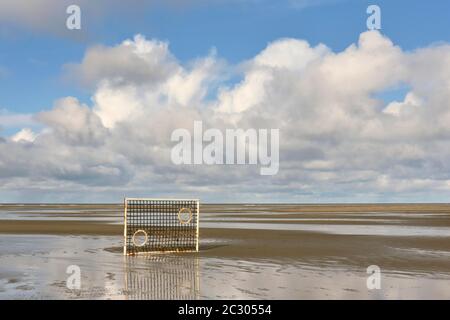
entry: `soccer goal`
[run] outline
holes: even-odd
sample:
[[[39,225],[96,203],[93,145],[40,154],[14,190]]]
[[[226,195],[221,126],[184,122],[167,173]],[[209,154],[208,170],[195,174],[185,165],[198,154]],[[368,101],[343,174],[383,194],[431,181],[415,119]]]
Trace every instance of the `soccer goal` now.
[[[124,203],[124,255],[133,255],[146,253],[167,252],[181,252],[198,251],[199,243],[199,200],[173,199],[175,200],[134,198],[125,198]]]

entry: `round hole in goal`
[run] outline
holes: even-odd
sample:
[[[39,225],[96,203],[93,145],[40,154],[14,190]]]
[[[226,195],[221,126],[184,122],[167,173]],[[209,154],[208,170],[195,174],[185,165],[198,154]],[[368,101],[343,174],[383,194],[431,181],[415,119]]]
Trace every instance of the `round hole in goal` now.
[[[192,212],[190,208],[181,208],[178,213],[178,218],[181,224],[187,224],[191,222],[193,216]]]
[[[133,235],[132,240],[134,245],[138,247],[141,247],[148,243],[148,237],[147,233],[143,230],[137,230]]]

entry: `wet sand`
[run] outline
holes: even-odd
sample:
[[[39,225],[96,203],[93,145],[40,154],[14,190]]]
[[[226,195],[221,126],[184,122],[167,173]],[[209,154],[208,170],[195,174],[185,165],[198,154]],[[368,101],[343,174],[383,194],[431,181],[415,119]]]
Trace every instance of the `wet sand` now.
[[[450,299],[450,205],[205,205],[201,207],[200,252],[195,254],[162,255],[126,258],[122,257],[123,211],[121,205],[0,205],[0,298],[50,298],[112,299],[235,298],[261,298],[310,299],[325,298],[364,299]],[[79,290],[66,289],[66,267],[73,264],[80,265],[85,285]],[[369,290],[366,285],[367,275],[366,268],[371,265],[380,266],[382,273],[382,286],[380,290]]]

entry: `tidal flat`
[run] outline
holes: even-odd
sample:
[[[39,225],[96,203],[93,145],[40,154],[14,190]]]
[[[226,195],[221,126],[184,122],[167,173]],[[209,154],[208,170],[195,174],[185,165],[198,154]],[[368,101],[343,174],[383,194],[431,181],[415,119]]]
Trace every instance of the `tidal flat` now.
[[[132,257],[123,257],[123,206],[118,204],[4,204],[0,206],[0,299],[450,299],[450,204],[432,204],[301,205],[293,204],[216,204],[202,205],[200,211],[200,251],[196,253],[162,254]],[[81,273],[81,289],[69,289],[67,268],[72,265],[79,266]],[[372,289],[367,287],[367,268],[373,265],[380,267],[380,289]]]

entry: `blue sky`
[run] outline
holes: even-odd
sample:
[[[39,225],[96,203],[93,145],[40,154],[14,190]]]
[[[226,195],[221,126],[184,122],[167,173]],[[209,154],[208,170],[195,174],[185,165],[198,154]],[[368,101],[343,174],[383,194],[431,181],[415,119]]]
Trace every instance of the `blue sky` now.
[[[378,4],[382,10],[382,32],[405,50],[411,50],[437,42],[450,41],[450,2],[445,0],[423,1],[392,0],[386,1],[337,0],[311,1],[298,1],[306,6],[295,5],[295,1],[283,1],[252,0],[246,1],[219,1],[214,4],[197,3],[182,5],[152,5],[139,12],[110,12],[98,22],[94,17],[87,17],[83,24],[87,35],[81,40],[46,32],[17,28],[13,25],[0,25],[3,31],[0,35],[0,66],[6,69],[0,80],[0,107],[16,113],[27,113],[50,108],[55,99],[72,94],[89,103],[89,92],[62,80],[63,64],[80,61],[89,46],[96,44],[114,45],[138,33],[150,38],[167,40],[174,55],[183,62],[207,54],[212,47],[217,49],[219,56],[233,62],[249,59],[260,51],[270,42],[283,37],[303,38],[312,44],[324,43],[334,50],[339,51],[356,41],[360,33],[365,31],[367,15],[365,11],[369,4]],[[397,97],[391,94],[386,99]]]

